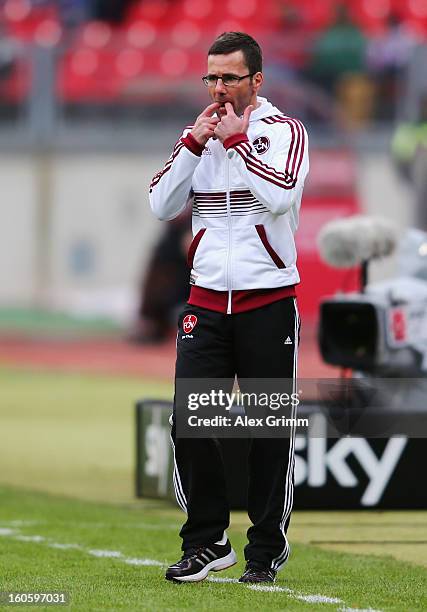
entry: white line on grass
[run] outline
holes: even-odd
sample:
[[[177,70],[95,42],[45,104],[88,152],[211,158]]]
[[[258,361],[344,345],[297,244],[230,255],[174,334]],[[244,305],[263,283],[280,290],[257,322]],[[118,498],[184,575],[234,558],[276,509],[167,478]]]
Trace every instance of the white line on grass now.
[[[169,530],[176,531],[180,529],[181,525],[177,524],[160,525],[149,523],[139,522],[134,524],[124,525],[120,524],[120,528],[125,529],[135,529],[159,531]],[[82,528],[99,529],[109,529],[115,524],[102,522],[76,521],[55,521],[55,525],[69,525],[78,526]],[[46,521],[30,520],[14,520],[6,521],[0,520],[0,527],[22,527],[46,524]]]
[[[345,602],[338,598],[319,595],[304,595],[285,587],[280,587],[276,585],[260,585],[255,584],[251,585],[247,585],[249,589],[256,591],[269,592],[285,592],[289,597],[313,604],[341,604]],[[338,608],[336,612],[382,612],[381,610],[350,608]],[[216,580],[211,578],[210,580]],[[219,581],[220,579],[215,579]]]
[[[51,548],[62,550],[69,550],[74,549],[81,550],[81,548],[79,545],[70,543],[66,544],[54,542],[47,542],[49,543],[47,545]]]
[[[290,589],[285,587],[281,587],[276,585],[265,585],[251,584],[253,585],[248,585],[248,588],[255,591],[270,592],[283,592],[288,594],[289,595],[293,595],[294,592]]]
[[[102,550],[94,549],[90,549],[86,551],[92,555],[96,557],[105,558],[122,558],[123,556],[122,552],[116,551]]]
[[[156,560],[145,558],[146,559],[134,558],[128,558],[123,555],[120,551],[91,549],[87,549],[84,551],[93,556],[100,558],[112,558],[119,559],[125,563],[130,565],[141,566],[151,566],[166,567],[166,565]]]
[[[0,521],[1,526],[11,526],[15,527],[30,526],[39,525],[44,523],[42,521],[30,520],[12,520],[8,521]]]
[[[123,560],[126,564],[138,566],[148,566],[167,567],[167,565],[156,560],[149,559],[129,558],[125,558],[127,559],[123,559]]]
[[[299,600],[304,601],[308,603],[315,603],[313,604],[322,603],[327,603],[334,604],[343,603],[342,599],[337,598],[333,598],[325,596],[319,595],[295,595],[295,598]]]
[[[18,541],[38,543],[45,543],[48,547],[60,550],[76,550],[98,558],[110,558],[117,559],[129,565],[138,566],[145,566],[166,567],[166,564],[160,562],[149,558],[135,558],[127,557],[119,551],[108,550],[90,549],[84,547],[77,544],[55,542],[43,536],[37,535],[23,535],[17,529],[5,528],[0,528],[0,536],[11,538]]]
[[[6,537],[14,535],[16,532],[16,530],[9,528],[0,528],[0,536],[4,536]]]
[[[102,558],[115,559],[132,566],[142,566],[167,567],[167,565],[157,560],[146,558],[140,558],[126,557],[122,552],[113,550],[94,549],[86,548],[80,545],[71,543],[59,543],[40,535],[24,535],[18,529],[14,529],[7,527],[0,527],[0,537],[7,537],[18,541],[35,543],[40,544],[44,543],[51,548],[61,550],[76,550],[98,558]],[[296,599],[309,603],[316,604],[333,604],[344,603],[341,599],[319,595],[306,595],[296,592],[291,589],[274,585],[264,585],[239,583],[238,579],[234,578],[225,578],[210,576],[206,579],[211,582],[220,583],[235,583],[255,591],[278,593],[284,593],[290,597]],[[337,608],[337,612],[382,612],[379,610],[370,609],[345,608]]]
[[[329,604],[333,604],[344,603],[341,599],[329,597],[321,595],[304,595],[297,593],[291,589],[274,585],[248,585],[251,590],[267,592],[284,592],[294,598],[308,603],[319,604],[324,603]]]
[[[222,583],[239,583],[239,580],[236,578],[225,578],[210,576],[208,576],[207,580],[211,582]]]
[[[251,590],[256,591],[278,593],[286,593],[289,597],[313,604],[335,604],[344,603],[341,599],[319,595],[304,595],[296,592],[292,589],[275,585],[249,584],[251,585],[241,585],[245,586]],[[207,580],[211,582],[226,583],[230,582],[235,583],[239,583],[238,579],[213,577],[208,577]],[[336,612],[382,612],[379,610],[370,610],[372,609],[365,610],[354,608],[339,608]]]
[[[339,608],[338,607],[337,612],[382,612],[381,610],[377,610],[369,608],[368,609],[350,608]]]
[[[321,595],[304,595],[297,593],[291,589],[274,585],[250,584],[252,585],[244,585],[251,590],[265,592],[281,592],[285,593],[293,598],[309,603],[315,604],[320,603],[333,604],[344,603],[341,599],[329,597]],[[208,577],[208,580],[212,582],[233,582],[238,583],[238,579]]]
[[[27,542],[33,542],[38,543],[45,542],[46,538],[42,536],[38,535],[19,535],[19,534],[15,536],[15,539],[20,541]]]

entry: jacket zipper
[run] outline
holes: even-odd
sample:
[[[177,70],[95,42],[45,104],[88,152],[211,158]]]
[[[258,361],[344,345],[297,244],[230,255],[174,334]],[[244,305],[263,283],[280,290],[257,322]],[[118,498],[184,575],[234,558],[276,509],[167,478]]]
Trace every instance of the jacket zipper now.
[[[230,202],[230,161],[227,155],[226,157],[227,188],[226,193],[227,210],[228,230],[228,245],[227,268],[227,285],[228,295],[227,314],[231,314],[232,310],[232,300],[231,277],[231,261],[232,239],[231,209]]]

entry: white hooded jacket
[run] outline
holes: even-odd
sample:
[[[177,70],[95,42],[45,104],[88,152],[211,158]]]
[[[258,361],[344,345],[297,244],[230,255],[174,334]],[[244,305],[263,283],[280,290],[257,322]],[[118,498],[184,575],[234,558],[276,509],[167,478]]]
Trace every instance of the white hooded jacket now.
[[[185,208],[189,195],[193,197],[193,238],[188,257],[192,270],[190,282],[195,285],[219,291],[228,291],[231,305],[231,291],[238,290],[276,288],[299,283],[294,235],[297,228],[304,182],[309,169],[307,132],[300,121],[286,116],[264,98],[258,97],[259,107],[252,111],[247,135],[237,134],[222,143],[211,138],[202,151],[189,135],[192,126],[185,129],[164,168],[154,177],[150,187],[150,204],[154,213],[160,219],[171,220]]]

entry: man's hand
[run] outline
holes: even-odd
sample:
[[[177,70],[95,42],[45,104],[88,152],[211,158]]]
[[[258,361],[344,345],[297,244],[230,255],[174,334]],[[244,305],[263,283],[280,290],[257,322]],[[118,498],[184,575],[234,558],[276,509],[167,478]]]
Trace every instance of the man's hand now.
[[[216,110],[220,107],[220,103],[213,103],[206,108],[197,118],[191,133],[194,138],[200,145],[204,146],[211,137],[214,136],[214,131],[219,121],[219,117],[213,117]]]
[[[250,116],[253,109],[253,105],[250,105],[245,109],[243,117],[239,118],[235,113],[232,104],[228,102],[225,103],[226,114],[221,119],[214,131],[215,136],[223,143],[226,139],[235,134],[246,133],[248,129]]]

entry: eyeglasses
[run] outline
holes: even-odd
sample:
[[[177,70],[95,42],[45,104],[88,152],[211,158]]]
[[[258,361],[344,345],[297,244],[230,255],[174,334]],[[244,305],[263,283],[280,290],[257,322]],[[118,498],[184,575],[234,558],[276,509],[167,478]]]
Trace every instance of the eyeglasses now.
[[[240,81],[246,78],[254,76],[255,73],[251,73],[243,76],[239,76],[231,74],[225,74],[221,76],[210,74],[203,77],[202,78],[203,83],[208,87],[212,87],[216,86],[220,78],[224,86],[229,87],[234,87],[238,85]]]

